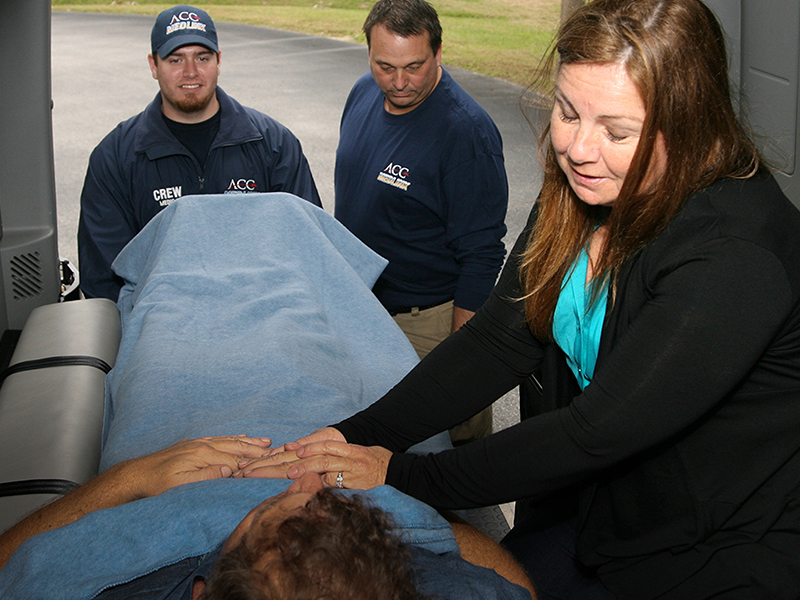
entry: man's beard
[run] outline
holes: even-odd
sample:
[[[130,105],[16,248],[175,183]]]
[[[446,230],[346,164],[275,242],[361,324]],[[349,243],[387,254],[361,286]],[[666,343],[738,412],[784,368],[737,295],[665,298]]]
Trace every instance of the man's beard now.
[[[200,112],[208,106],[212,98],[211,94],[207,96],[203,96],[196,94],[188,94],[179,99],[174,101],[174,106],[179,110],[184,113],[190,114]]]

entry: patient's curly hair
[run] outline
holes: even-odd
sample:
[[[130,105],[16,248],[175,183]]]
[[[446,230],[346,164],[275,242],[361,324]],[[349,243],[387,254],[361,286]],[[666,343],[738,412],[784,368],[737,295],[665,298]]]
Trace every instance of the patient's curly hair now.
[[[349,498],[324,489],[314,496],[301,511],[247,544],[244,539],[232,550],[219,557],[201,600],[243,600],[380,599],[392,600],[419,599],[408,550],[393,531],[391,520],[382,509],[371,506],[357,496]]]

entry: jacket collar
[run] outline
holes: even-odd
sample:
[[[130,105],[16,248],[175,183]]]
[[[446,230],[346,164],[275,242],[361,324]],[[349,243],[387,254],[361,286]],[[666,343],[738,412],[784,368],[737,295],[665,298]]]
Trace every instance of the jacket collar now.
[[[162,101],[160,91],[142,113],[142,122],[136,134],[134,146],[136,153],[146,153],[149,159],[153,160],[176,154],[191,154],[175,137],[163,121],[161,110]],[[262,138],[262,135],[248,116],[244,107],[226,93],[218,86],[216,91],[221,113],[221,118],[219,131],[210,149],[225,145],[233,145]]]

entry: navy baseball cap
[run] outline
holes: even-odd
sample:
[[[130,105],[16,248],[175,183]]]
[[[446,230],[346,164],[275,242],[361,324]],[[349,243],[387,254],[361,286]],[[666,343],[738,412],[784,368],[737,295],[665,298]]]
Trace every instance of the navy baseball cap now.
[[[186,5],[179,5],[161,12],[158,16],[151,32],[151,43],[152,53],[164,58],[168,56],[178,48],[182,46],[195,44],[204,46],[216,53],[219,52],[216,29],[211,17],[204,10]]]

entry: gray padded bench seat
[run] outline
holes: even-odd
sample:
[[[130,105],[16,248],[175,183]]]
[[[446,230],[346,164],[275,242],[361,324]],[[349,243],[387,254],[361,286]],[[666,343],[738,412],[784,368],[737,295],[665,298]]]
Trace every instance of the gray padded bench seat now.
[[[98,470],[103,419],[105,374],[114,364],[120,340],[119,313],[114,303],[106,299],[89,299],[42,306],[32,312],[23,329],[0,388],[0,532],[5,531],[32,511],[91,479]]]

